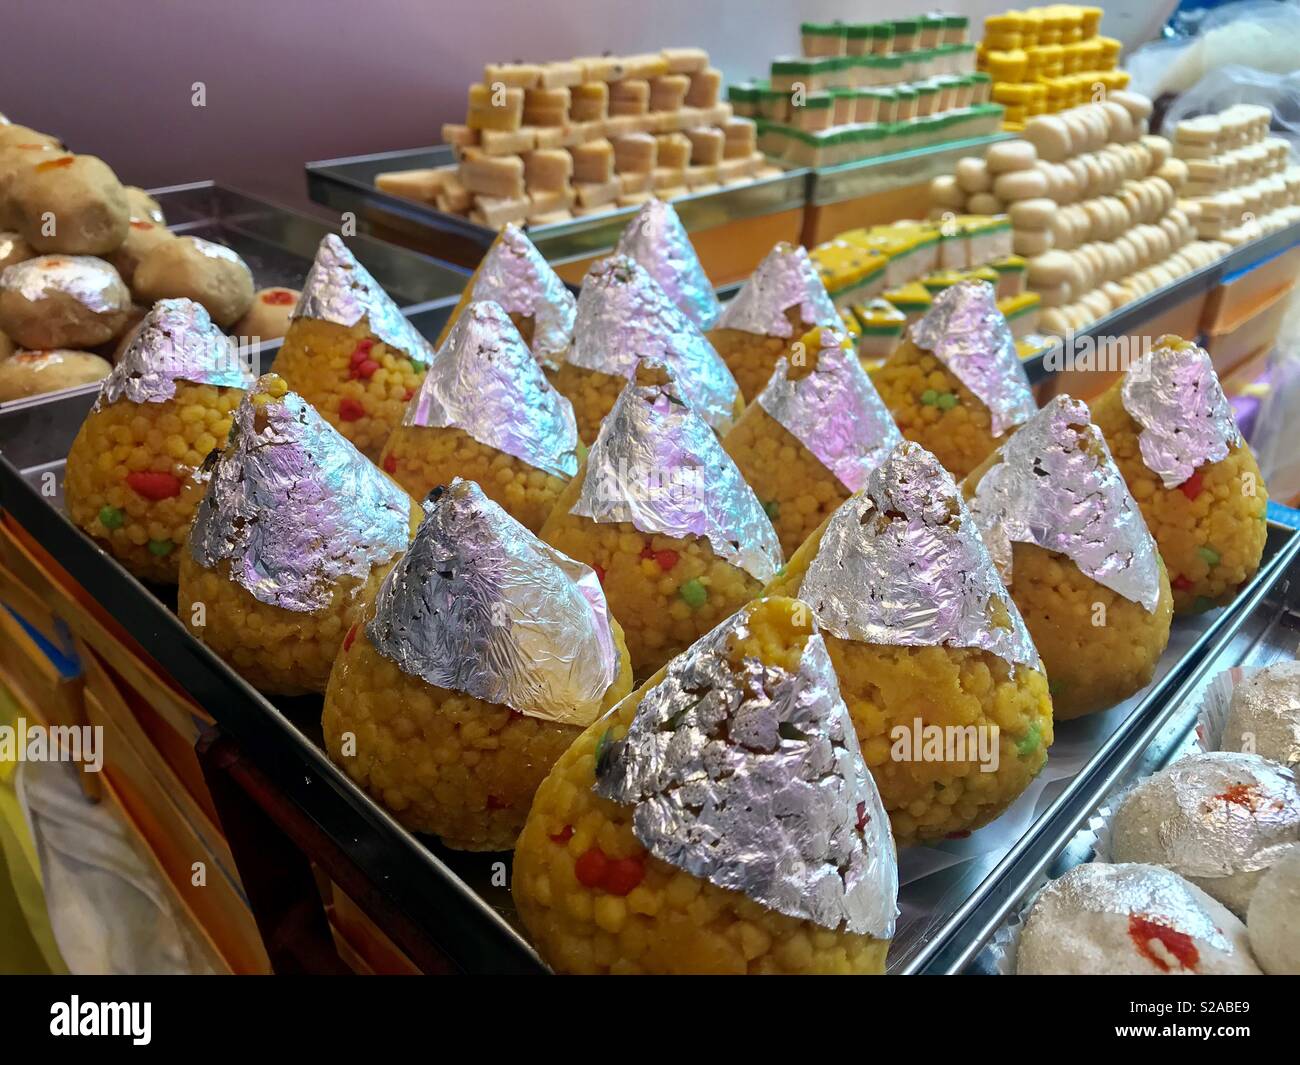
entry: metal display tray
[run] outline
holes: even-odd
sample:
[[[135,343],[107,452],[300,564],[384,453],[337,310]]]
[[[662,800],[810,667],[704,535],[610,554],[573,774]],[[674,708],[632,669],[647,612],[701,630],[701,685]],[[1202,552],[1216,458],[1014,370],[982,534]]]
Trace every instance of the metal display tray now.
[[[498,232],[464,217],[439,211],[434,206],[379,190],[374,182],[378,173],[445,166],[453,161],[452,149],[445,145],[310,162],[305,165],[310,198],[331,210],[354,213],[361,224],[377,224],[385,236],[406,241],[451,263],[475,268]],[[781,174],[713,192],[701,192],[671,201],[688,232],[707,229],[726,223],[805,207],[808,169],[791,167]],[[559,263],[584,259],[610,251],[638,207],[629,207],[573,220],[526,227],[530,238],[548,262]]]
[[[60,490],[65,455],[93,397],[72,395],[40,408],[0,413],[0,506],[25,527],[89,594],[110,608],[116,620],[235,738],[296,803],[352,857],[374,884],[464,971],[491,973],[545,970],[521,933],[508,887],[499,886],[509,855],[456,852],[405,830],[327,758],[322,745],[319,697],[267,700],[189,633],[176,615],[173,590],[142,585],[70,523],[63,510]],[[1009,872],[1056,838],[1050,830],[1079,793],[1091,793],[1093,777],[1166,711],[1171,693],[1236,630],[1238,619],[1271,589],[1300,546],[1290,527],[1270,525],[1264,566],[1232,606],[1175,622],[1172,638],[1151,685],[1135,697],[1103,714],[1058,725],[1048,767],[1061,755],[1080,771],[1048,781],[1048,771],[1003,817],[968,838],[903,850],[899,924],[889,962],[890,972],[909,973],[931,969],[939,953],[960,948],[974,908],[1006,899]],[[450,311],[446,305],[411,316],[426,335],[434,335]]]
[[[149,190],[161,205],[171,231],[229,246],[243,258],[253,274],[255,287],[301,287],[323,237],[339,229],[323,220],[210,181]],[[442,305],[454,306],[468,278],[464,271],[424,255],[362,235],[345,237],[347,245],[408,316]],[[0,413],[55,402],[67,394],[85,395],[87,407],[99,389],[98,382],[0,404]],[[262,368],[268,366],[280,340],[266,341],[253,352]]]
[[[1259,667],[1281,659],[1294,659],[1300,651],[1300,538],[1281,526],[1270,524],[1269,547],[1274,550],[1249,588],[1239,596],[1234,614],[1209,637],[1183,677],[1151,712],[1133,720],[1123,734],[1101,747],[1083,775],[1045,814],[1032,837],[998,868],[998,892],[972,898],[959,914],[952,935],[926,954],[921,970],[933,974],[989,974],[997,972],[994,939],[1012,917],[1023,912],[1040,887],[1092,857],[1096,838],[1088,824],[1121,790],[1195,748],[1196,716],[1202,694],[1217,675],[1234,667]]]

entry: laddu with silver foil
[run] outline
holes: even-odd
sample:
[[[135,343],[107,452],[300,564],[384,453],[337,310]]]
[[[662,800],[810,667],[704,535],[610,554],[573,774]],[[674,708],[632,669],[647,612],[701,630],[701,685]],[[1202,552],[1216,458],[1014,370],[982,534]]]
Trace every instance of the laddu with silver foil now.
[[[1025,623],[1004,585],[954,480],[932,455],[915,443],[903,442],[870,474],[866,488],[850,498],[832,515],[803,579],[798,596],[811,606],[821,627],[842,639],[882,645],[978,648],[996,655],[1011,664],[1041,669],[1041,662]]]
[[[771,379],[757,398],[758,404],[812,453],[852,493],[863,487],[870,472],[904,439],[887,408],[853,352],[847,349],[844,334],[825,328],[820,333],[821,349],[804,355],[815,362],[805,375],[791,381],[789,359],[781,357]]]
[[[103,384],[94,410],[123,398],[134,403],[161,403],[175,397],[177,381],[247,390],[254,382],[251,370],[240,357],[236,343],[214,324],[203,306],[191,300],[180,298],[159,300],[136,328],[124,352]]]
[[[897,912],[898,874],[892,835],[883,804],[866,766],[822,636],[816,632],[807,638],[796,673],[748,656],[734,669],[727,654],[732,643],[748,637],[750,606],[729,618],[668,664],[663,679],[643,695],[625,738],[612,743],[596,765],[596,794],[633,808],[633,832],[656,858],[720,887],[737,891],[768,908],[830,929],[890,939]]]
[[[1025,423],[1001,447],[997,459],[978,482],[969,505],[989,550],[1007,582],[1012,578],[1012,542],[1029,543],[1067,556],[1087,577],[1154,612],[1162,589],[1157,546],[1099,430],[1091,423],[1088,408],[1082,402],[1060,394]]]
[[[52,254],[31,258],[8,266],[0,274],[0,289],[16,292],[29,302],[36,302],[64,294],[97,314],[124,312],[130,308],[130,294],[116,270],[104,260],[91,256]]]
[[[1017,352],[1015,341],[1005,317],[997,307],[995,290],[988,282],[973,280],[959,282],[936,295],[928,312],[911,327],[910,336],[916,346],[932,354],[987,407],[990,413],[992,435],[997,437],[1027,420],[1037,408],[1027,374]]]
[[[711,329],[721,314],[721,305],[675,209],[660,199],[652,199],[643,205],[621,234],[614,254],[629,256],[640,264],[655,280],[678,309],[701,330]]]
[[[554,369],[558,366],[573,336],[576,312],[575,298],[520,228],[510,222],[503,229],[497,241],[490,247],[475,274],[471,298],[476,301],[490,300],[500,305],[508,313],[531,317],[533,322],[531,349],[538,362],[546,368]]]
[[[805,327],[841,326],[841,320],[805,249],[801,246],[780,242],[769,252],[733,299],[725,307],[716,326],[772,337],[792,337],[794,331],[786,312],[796,308]]]
[[[477,483],[456,478],[449,487],[435,489],[424,503],[425,517],[410,547],[383,581],[365,631],[375,648],[409,674],[438,687],[459,692],[545,720],[584,726],[595,720],[606,692],[616,678],[619,665],[604,594],[594,571],[540,541],[483,494]]]
[[[683,397],[676,383],[668,378],[664,384],[629,383],[604,421],[589,452],[581,492],[570,512],[600,523],[629,522],[642,532],[679,538],[698,537],[706,539],[717,556],[765,583],[773,577],[783,561],[778,538],[764,509],[712,431]],[[642,363],[646,368],[662,370],[661,364]]]
[[[578,367],[618,377],[631,378],[640,359],[647,358],[663,362],[697,412],[715,429],[725,430],[733,420],[738,386],[727,365],[700,330],[671,301],[648,272],[634,260],[621,254],[597,261],[586,274],[578,301],[574,340],[566,360]]]
[[[397,305],[336,234],[329,234],[322,239],[292,317],[328,322],[349,328],[366,318],[371,333],[389,346],[403,353],[417,366],[427,366],[434,352],[428,342],[401,312]]]
[[[479,442],[560,478],[571,478],[578,470],[576,422],[571,403],[550,384],[505,311],[492,301],[473,302],[461,313],[423,380],[417,396],[406,409],[403,424],[410,426],[460,429]]]
[[[311,613],[329,606],[337,581],[346,576],[364,580],[374,565],[385,562],[408,546],[411,498],[373,465],[298,395],[289,391],[283,398],[255,406],[256,390],[237,408],[227,448],[215,459],[207,492],[198,509],[189,540],[194,561],[211,569],[228,560],[230,578],[261,602],[294,611]]]
[[[1166,345],[1163,337],[1152,351],[1146,352],[1129,369],[1120,388],[1123,407],[1140,427],[1138,445],[1145,466],[1161,477],[1165,489],[1173,489],[1187,480],[1202,465],[1222,460],[1243,440],[1208,353],[1195,345],[1178,346]]]

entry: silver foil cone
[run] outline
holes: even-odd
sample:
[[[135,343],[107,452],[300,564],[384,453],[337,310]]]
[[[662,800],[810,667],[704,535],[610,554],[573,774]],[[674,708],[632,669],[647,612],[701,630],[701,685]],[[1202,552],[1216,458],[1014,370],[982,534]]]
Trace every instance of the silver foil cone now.
[[[673,380],[662,385],[639,384],[634,380],[624,389],[590,449],[580,494],[570,513],[601,523],[628,522],[643,532],[681,538],[704,537],[716,555],[764,583],[772,578],[783,561],[778,538],[764,509],[712,431],[688,403]]]
[[[1144,464],[1161,478],[1166,489],[1183,484],[1201,465],[1219,461],[1243,441],[1208,353],[1200,347],[1159,347],[1146,353],[1128,370],[1121,387],[1122,403],[1129,414],[1141,428],[1138,441]]]
[[[869,474],[903,438],[893,418],[841,332],[825,328],[820,333],[821,349],[803,356],[817,360],[811,371],[799,379],[790,380],[791,365],[786,357],[780,358],[771,379],[757,398],[758,404],[808,449],[851,493],[863,488]]]
[[[643,205],[624,230],[615,248],[615,254],[632,257],[651,275],[675,305],[702,331],[712,328],[721,314],[721,305],[674,208],[664,201],[653,199]]]
[[[1188,755],[1136,786],[1121,802],[1111,826],[1126,816],[1125,806],[1136,801],[1163,812],[1163,817],[1144,829],[1160,853],[1146,858],[1188,877],[1222,877],[1269,868],[1287,848],[1300,846],[1300,797],[1292,770],[1256,755],[1231,752],[1210,752]],[[1121,858],[1115,833],[1111,841],[1116,858]]]
[[[549,369],[557,367],[572,338],[576,312],[575,298],[520,228],[513,223],[507,224],[480,264],[473,282],[472,300],[490,300],[502,306],[508,313],[531,317],[533,321],[531,349],[538,362]]]
[[[788,309],[797,308],[805,327],[826,326],[840,327],[842,322],[804,247],[781,242],[765,257],[734,298],[725,307],[716,326],[767,336],[788,337],[793,336],[793,328],[785,313]]]
[[[95,409],[124,398],[133,403],[164,402],[174,397],[177,381],[248,390],[254,381],[251,370],[241,357],[236,343],[213,324],[204,307],[190,299],[165,299],[156,303],[136,328],[126,349],[103,384]]]
[[[833,514],[801,584],[799,597],[811,606],[821,627],[842,639],[884,645],[980,648],[1011,663],[1041,670],[1041,661],[1020,613],[1009,595],[953,478],[928,451],[912,442],[903,442],[871,474],[866,488],[851,497]]]
[[[640,359],[647,358],[665,363],[685,397],[712,428],[723,432],[733,421],[738,386],[726,364],[704,335],[672,302],[647,271],[628,256],[616,255],[594,263],[585,278],[578,301],[574,339],[566,360],[574,365],[613,376],[631,378]]]
[[[990,410],[992,434],[997,437],[1027,420],[1037,408],[1027,374],[1017,352],[1014,338],[1005,317],[998,309],[994,287],[985,281],[963,281],[944,290],[935,296],[929,311],[911,327],[910,337],[916,346],[931,353],[965,385]]]
[[[115,269],[102,259],[90,256],[53,254],[34,257],[7,267],[0,275],[0,290],[13,291],[32,303],[62,294],[75,300],[93,312],[101,314],[127,311],[131,307],[130,293]]]
[[[329,606],[338,580],[346,575],[363,580],[373,567],[407,548],[412,499],[373,465],[296,393],[258,407],[251,402],[260,389],[250,394],[236,411],[228,444],[211,466],[209,487],[198,509],[189,539],[193,559],[208,569],[228,560],[231,578],[262,603],[300,612],[313,612]]]
[[[1086,404],[1060,394],[1025,423],[1001,446],[996,464],[990,467],[979,481],[969,505],[989,550],[1007,581],[1011,579],[1012,542],[1029,543],[1067,556],[1089,578],[1153,612],[1158,602],[1161,588],[1157,546],[1099,430],[1092,424]]]
[[[576,420],[570,402],[551,385],[504,310],[494,302],[473,302],[461,313],[404,414],[404,425],[460,429],[478,441],[558,477],[569,479],[578,471]]]
[[[386,344],[400,351],[418,366],[426,366],[434,354],[428,342],[401,312],[397,305],[336,234],[328,234],[321,242],[292,317],[329,322],[350,328],[366,318],[370,332]]]
[[[807,639],[796,673],[747,656],[735,671],[728,660],[729,643],[746,637],[751,607],[745,607],[670,662],[661,681],[643,695],[625,738],[612,743],[597,761],[595,793],[633,808],[633,830],[639,841],[658,859],[723,888],[738,891],[769,909],[829,928],[882,938],[892,937],[897,909],[898,875],[893,839],[881,798],[868,772],[822,636],[816,632]]]
[[[449,487],[435,488],[423,505],[425,517],[409,548],[383,581],[366,632],[376,649],[412,677],[538,718],[584,727],[595,720],[606,692],[617,676],[618,660],[605,599],[595,573],[539,540],[485,496],[477,483],[456,478]]]

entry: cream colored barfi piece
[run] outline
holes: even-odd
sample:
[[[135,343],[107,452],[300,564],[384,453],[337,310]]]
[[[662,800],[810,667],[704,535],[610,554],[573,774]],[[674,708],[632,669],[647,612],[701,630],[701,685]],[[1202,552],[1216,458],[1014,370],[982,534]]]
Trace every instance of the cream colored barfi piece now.
[[[650,80],[650,108],[651,112],[676,111],[683,105],[691,81],[686,74],[667,74]]]
[[[732,118],[721,127],[724,134],[724,158],[729,160],[747,157],[757,151],[757,140],[756,123],[750,118]]]
[[[456,166],[420,169],[376,174],[375,185],[381,191],[427,203],[434,203],[446,182],[447,177],[455,172]]]
[[[463,124],[445,123],[441,129],[442,139],[455,150],[478,145],[480,140],[479,130],[471,128]]]
[[[623,57],[613,56],[599,56],[597,57],[581,57],[575,60],[581,67],[583,72],[583,82],[611,82],[626,77],[626,69]]]
[[[704,165],[691,165],[686,168],[686,183],[689,189],[696,190],[707,185],[717,185],[719,181],[718,164],[706,164]]]
[[[609,116],[643,115],[649,111],[650,83],[644,78],[626,78],[609,84]]]
[[[629,78],[648,79],[659,77],[669,73],[669,67],[666,58],[659,52],[630,55],[624,58],[625,76]]]
[[[660,165],[656,167],[652,173],[652,188],[657,192],[679,187],[685,188],[686,177],[684,166],[673,167]]]
[[[625,172],[618,175],[623,196],[645,193],[651,191],[653,171],[647,172]]]
[[[524,126],[517,130],[481,130],[479,145],[486,154],[493,155],[514,155],[531,151],[536,145],[536,127]]]
[[[692,146],[690,139],[682,133],[677,132],[656,136],[658,148],[657,155],[658,167],[683,168],[690,162]]]
[[[690,163],[694,166],[714,166],[722,160],[726,134],[718,127],[701,127],[685,131],[685,135],[691,144]]]
[[[484,69],[484,84],[489,87],[500,85],[525,89],[538,86],[543,68],[537,64],[513,63],[500,64],[488,63]]]
[[[540,76],[536,87],[543,88],[557,88],[562,87],[571,89],[579,85],[583,78],[583,70],[581,64],[575,61],[558,61],[543,64],[540,69]]]
[[[585,82],[571,89],[570,115],[573,121],[597,121],[604,120],[608,114],[609,88],[606,82]]]
[[[529,216],[529,223],[534,226],[540,226],[572,221],[574,217],[571,211],[566,209],[543,213]]]
[[[574,187],[577,198],[578,206],[588,208],[612,204],[621,194],[621,184],[617,177],[601,182],[575,182]]]
[[[526,90],[524,99],[523,120],[526,125],[544,127],[566,126],[570,118],[570,90],[564,86],[556,88],[540,88]]]
[[[516,87],[473,85],[469,87],[466,125],[472,129],[517,130],[523,123],[524,89]]]
[[[573,157],[568,150],[561,148],[530,151],[523,157],[525,183],[529,193],[563,190],[569,187],[573,173]]]
[[[525,195],[524,162],[520,156],[489,156],[478,148],[466,148],[460,165],[459,178],[466,188],[478,196],[505,199],[523,199]]]
[[[571,188],[550,190],[530,191],[528,197],[531,204],[528,217],[533,218],[541,214],[549,214],[561,211],[569,211],[576,202],[576,192]]]
[[[526,220],[531,209],[531,201],[525,196],[503,198],[484,196],[476,196],[471,218],[496,230],[509,223],[522,223]]]
[[[638,192],[621,195],[617,198],[616,205],[621,208],[639,206],[656,198],[651,192]]]
[[[704,108],[712,108],[719,103],[722,80],[722,71],[712,67],[690,74],[690,84],[685,101],[688,106]]]
[[[570,149],[573,160],[573,183],[600,184],[608,183],[614,176],[614,148],[609,140],[602,138],[584,144],[578,145]],[[584,203],[580,195],[579,202]]]
[[[444,181],[435,201],[438,210],[448,213],[462,215],[466,214],[471,208],[473,201],[473,194],[463,185],[458,176],[453,175]]]
[[[708,53],[704,50],[699,48],[665,48],[660,52],[667,64],[669,72],[676,73],[692,74],[704,70],[708,67],[709,59]]]
[[[615,170],[619,173],[632,172],[650,173],[657,164],[657,142],[654,136],[647,133],[635,132],[612,140]]]

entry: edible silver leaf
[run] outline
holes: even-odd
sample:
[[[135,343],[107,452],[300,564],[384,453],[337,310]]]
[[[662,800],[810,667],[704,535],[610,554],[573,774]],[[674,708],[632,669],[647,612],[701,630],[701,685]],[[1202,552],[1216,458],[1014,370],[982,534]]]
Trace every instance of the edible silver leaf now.
[[[668,664],[663,679],[643,695],[625,737],[611,744],[596,766],[596,794],[633,808],[633,830],[639,841],[659,859],[725,889],[738,891],[769,909],[829,928],[886,939],[893,935],[899,878],[891,831],[883,803],[866,766],[822,636],[816,632],[807,639],[795,674],[747,655],[735,670],[729,661],[728,646],[747,637],[751,605],[733,615]]]
[[[438,687],[459,692],[542,719],[585,727],[596,718],[606,692],[616,678],[619,663],[604,595],[594,572],[539,540],[484,495],[477,483],[456,478],[449,487],[435,489],[423,505],[425,517],[409,548],[382,583],[366,633],[376,649],[405,672]]]
[[[129,291],[114,268],[104,260],[91,256],[53,254],[34,257],[6,267],[0,275],[0,290],[15,292],[28,301],[37,302],[59,295],[68,296],[96,314],[124,313],[129,310],[131,303]]]
[[[497,303],[473,302],[460,315],[424,378],[418,393],[405,412],[403,425],[426,427],[454,427],[486,445],[560,478],[571,478],[578,470],[576,422],[571,403],[550,384],[505,311]]]
[[[765,257],[734,298],[725,307],[716,326],[772,337],[792,337],[793,328],[786,314],[787,309],[797,308],[802,321],[807,328],[818,326],[841,326],[841,319],[804,247],[781,242]]]
[[[679,310],[701,330],[712,329],[721,313],[721,305],[674,207],[662,200],[652,199],[641,207],[620,236],[614,253],[632,257],[651,275]]]

